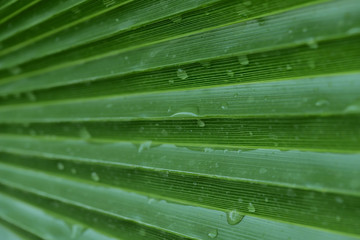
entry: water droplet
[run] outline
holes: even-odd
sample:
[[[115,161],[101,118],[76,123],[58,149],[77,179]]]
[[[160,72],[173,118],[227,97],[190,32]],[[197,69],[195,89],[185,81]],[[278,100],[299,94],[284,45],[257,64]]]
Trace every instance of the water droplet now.
[[[215,151],[211,148],[206,148],[208,147],[204,148],[204,152],[211,153],[209,152],[213,152]]]
[[[197,121],[197,125],[200,127],[205,127],[205,124],[202,120],[198,119]]]
[[[79,239],[86,229],[84,226],[78,225],[72,225],[71,228],[71,232],[70,239]]]
[[[211,230],[208,234],[208,238],[209,237],[213,239],[217,237],[218,235],[218,230],[216,229]]]
[[[153,203],[157,201],[153,198],[149,198],[147,202],[148,204],[152,204]]]
[[[173,16],[169,18],[173,23],[180,23],[182,20],[182,16],[180,15],[175,15],[177,16]]]
[[[163,129],[161,132],[162,135],[164,136],[168,136],[168,131],[167,133],[166,129]]]
[[[97,173],[96,172],[92,172],[91,175],[91,179],[97,182],[100,180],[100,179]]]
[[[244,217],[244,215],[243,215],[237,210],[233,210],[228,212],[227,213],[227,220],[228,224],[233,225],[235,225],[239,223]]]
[[[286,70],[292,70],[292,66],[289,64],[286,65]]]
[[[232,77],[234,77],[235,74],[234,73],[232,70],[226,70],[226,72],[227,76]]]
[[[82,127],[80,130],[79,134],[82,139],[87,140],[91,138],[91,135],[85,127]]]
[[[71,168],[71,172],[72,174],[76,174],[77,172],[75,168]]]
[[[190,112],[180,112],[176,113],[170,116],[171,117],[188,117],[190,116],[195,117],[199,116],[197,114]]]
[[[249,63],[249,61],[246,55],[241,55],[243,56],[238,56],[238,60],[241,65],[248,65]]]
[[[211,66],[211,62],[209,61],[201,61],[199,62],[203,67],[208,68],[212,67]]]
[[[186,105],[188,106],[181,106],[180,108],[176,109],[172,109],[172,112],[176,112],[169,117],[185,117],[183,118],[190,117],[198,117],[199,111],[199,107],[197,106],[192,106]]]
[[[144,151],[145,150],[146,150],[150,149],[152,142],[153,141],[147,141],[145,142],[140,144],[138,151],[140,153]]]
[[[345,112],[348,113],[355,113],[360,112],[360,106],[358,105],[351,105],[347,107],[346,106]]]
[[[171,78],[168,82],[171,84],[174,84],[175,81],[172,79]]]
[[[254,213],[256,210],[253,204],[251,203],[249,203],[248,206],[248,211],[252,213]]]
[[[360,101],[359,99],[353,103],[345,108],[344,112],[347,113],[356,113],[360,112]]]
[[[225,110],[228,109],[228,104],[225,102],[221,104],[221,109]]]
[[[267,169],[265,168],[260,168],[259,173],[261,174],[265,174],[267,171]]]
[[[63,164],[59,162],[58,164],[57,162],[57,166],[58,170],[64,170],[64,168],[65,168]]]
[[[330,105],[330,104],[327,100],[322,99],[320,100],[319,100],[314,104],[318,107],[322,107]]]
[[[308,39],[306,43],[309,47],[309,48],[313,49],[317,49],[318,47],[318,45],[315,39],[313,38],[309,38],[311,39]]]
[[[354,34],[360,33],[360,27],[355,27],[350,29],[346,32],[351,35]]]
[[[337,196],[336,198],[335,196],[335,201],[340,204],[344,203],[343,202],[343,199],[341,197]]]
[[[181,79],[182,80],[184,80],[188,78],[188,76],[185,70],[181,69],[178,69],[177,72],[177,77]]]

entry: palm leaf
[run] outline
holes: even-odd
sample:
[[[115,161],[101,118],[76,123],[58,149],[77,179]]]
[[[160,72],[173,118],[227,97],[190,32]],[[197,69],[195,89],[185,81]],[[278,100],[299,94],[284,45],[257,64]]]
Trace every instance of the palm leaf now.
[[[218,0],[151,1],[136,0],[28,1],[0,1],[0,222],[0,234],[7,239],[272,239],[360,239],[360,97],[359,71],[360,63],[360,5],[358,0],[254,0],[250,1]]]

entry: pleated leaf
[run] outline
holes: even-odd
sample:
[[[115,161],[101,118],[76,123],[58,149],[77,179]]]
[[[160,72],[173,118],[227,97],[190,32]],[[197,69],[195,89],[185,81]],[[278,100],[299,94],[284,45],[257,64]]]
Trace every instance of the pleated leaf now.
[[[32,240],[47,239],[192,239],[247,240],[360,239],[360,2],[356,0],[182,0],[52,0],[0,1],[0,239]]]

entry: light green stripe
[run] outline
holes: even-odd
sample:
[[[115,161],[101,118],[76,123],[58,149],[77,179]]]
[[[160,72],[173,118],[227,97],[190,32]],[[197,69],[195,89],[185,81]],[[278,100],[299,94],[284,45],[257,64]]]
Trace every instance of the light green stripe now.
[[[86,100],[81,99],[64,101],[57,103],[45,103],[0,107],[0,122],[9,123],[76,121],[97,121],[118,120],[125,121],[139,119],[170,119],[199,118],[217,117],[236,118],[282,116],[303,116],[349,114],[360,113],[358,98],[360,89],[359,74],[322,77],[315,77],[311,79],[301,79],[287,81],[244,84],[219,87],[214,87],[180,91],[174,91],[145,94],[135,94],[126,96],[97,98]]]
[[[220,178],[231,181],[243,181],[266,184],[270,185],[344,194],[360,195],[360,184],[356,181],[360,164],[360,154],[323,153],[307,151],[267,149],[257,148],[259,149],[243,148],[235,149],[230,146],[219,147],[203,144],[203,147],[186,144],[163,144],[155,142],[99,141],[95,139],[88,141],[79,140],[68,138],[60,139],[22,136],[0,135],[1,151],[50,159],[62,159],[81,163],[107,165],[114,167],[117,166],[127,168],[140,168],[156,171],[167,171],[193,175],[198,175],[216,178]]]
[[[198,206],[189,206],[164,200],[160,200],[133,192],[127,192],[120,189],[98,184],[87,184],[86,182],[74,181],[68,179],[33,171],[8,166],[1,164],[0,170],[2,174],[6,174],[8,180],[0,180],[2,182],[20,189],[36,193],[70,203],[76,205],[85,206],[91,209],[97,209],[106,213],[123,218],[132,219],[136,222],[176,233],[180,233],[184,236],[191,237],[197,239],[207,239],[209,232],[215,229],[219,232],[218,239],[247,239],[251,236],[258,238],[264,233],[258,229],[267,230],[266,239],[275,239],[284,238],[290,234],[292,239],[301,239],[311,233],[312,239],[320,239],[324,236],[335,239],[340,235],[308,228],[262,219],[250,216],[246,216],[240,224],[234,226],[227,223],[225,213],[220,211],[208,209]],[[83,198],[84,193],[91,195],[91,198]],[[16,178],[10,176],[20,176]],[[346,236],[340,236],[346,239]],[[43,182],[47,182],[46,186]],[[61,190],[68,189],[63,192]]]
[[[358,33],[358,23],[360,19],[360,6],[357,0],[347,0],[348,4],[339,5],[338,1],[334,1],[284,13],[264,18],[265,24],[260,24],[256,21],[236,24],[211,31],[175,40],[104,58],[62,69],[12,82],[2,84],[0,94],[3,95],[45,88],[98,79],[106,77],[126,74],[174,65],[185,64],[202,60],[234,55],[240,55],[304,44],[311,42],[353,35]],[[345,18],[350,19],[342,25],[338,25],[339,20]],[[316,26],[312,22],[317,22]]]

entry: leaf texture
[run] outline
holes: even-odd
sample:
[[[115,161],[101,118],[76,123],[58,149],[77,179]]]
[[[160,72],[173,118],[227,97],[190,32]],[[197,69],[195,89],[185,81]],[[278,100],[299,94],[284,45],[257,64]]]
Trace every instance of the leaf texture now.
[[[5,239],[198,239],[241,240],[360,239],[360,61],[360,4],[358,0],[196,0],[175,1],[115,0],[45,1],[0,0],[0,235]]]

